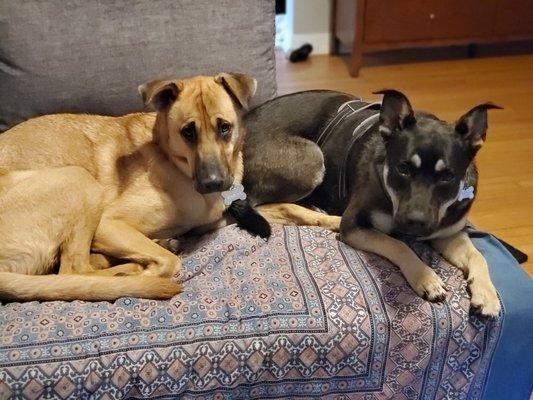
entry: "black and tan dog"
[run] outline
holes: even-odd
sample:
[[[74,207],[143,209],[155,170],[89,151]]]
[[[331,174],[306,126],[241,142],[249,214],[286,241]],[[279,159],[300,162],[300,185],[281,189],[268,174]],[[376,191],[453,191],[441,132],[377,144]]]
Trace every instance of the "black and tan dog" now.
[[[168,298],[180,291],[180,285],[170,280],[171,275],[181,269],[180,258],[151,240],[179,235],[192,229],[211,227],[224,223],[228,202],[221,194],[240,182],[242,175],[242,146],[245,132],[240,116],[255,90],[255,80],[245,75],[223,73],[213,77],[201,76],[188,79],[158,81],[139,87],[145,102],[154,106],[157,113],[140,113],[117,117],[60,114],[34,118],[14,127],[0,136],[0,299],[17,300],[113,300],[124,295],[151,298]],[[100,262],[105,255],[127,263],[105,269],[97,269],[110,264]],[[245,204],[233,214],[250,212]],[[59,275],[50,274],[59,261]],[[91,250],[97,254],[90,258]]]
[[[496,106],[484,103],[470,110],[455,123],[447,123],[428,113],[414,112],[407,98],[396,90],[381,91],[384,96],[382,104],[369,104],[344,93],[328,91],[309,91],[279,97],[249,112],[245,117],[248,133],[244,151],[245,171],[244,185],[253,204],[284,203],[261,206],[262,213],[272,222],[319,225],[340,230],[342,240],[355,248],[376,253],[397,264],[415,292],[433,302],[444,299],[445,291],[440,277],[405,244],[393,236],[402,234],[429,241],[448,260],[463,271],[468,280],[472,307],[484,315],[497,316],[500,309],[500,302],[490,278],[487,263],[463,230],[476,192],[477,176],[474,158],[484,141],[487,128],[487,110]],[[332,215],[326,215],[292,203],[299,201],[319,208]]]

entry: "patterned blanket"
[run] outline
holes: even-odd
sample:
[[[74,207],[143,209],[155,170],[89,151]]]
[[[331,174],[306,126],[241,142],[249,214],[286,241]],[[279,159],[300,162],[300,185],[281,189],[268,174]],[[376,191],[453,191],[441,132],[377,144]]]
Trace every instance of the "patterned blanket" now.
[[[268,398],[377,399],[449,398],[454,399],[480,399],[501,329],[501,320],[488,320],[468,314],[469,302],[462,275],[422,244],[414,248],[424,260],[434,267],[447,286],[448,296],[443,304],[432,304],[416,296],[396,267],[375,255],[357,252],[336,240],[334,234],[319,228],[275,226],[273,236],[268,243],[229,226],[189,244],[183,262],[188,277],[184,292],[169,301],[157,301],[123,298],[113,304],[80,302],[12,303],[0,306],[0,398],[98,399],[125,398],[264,399]]]

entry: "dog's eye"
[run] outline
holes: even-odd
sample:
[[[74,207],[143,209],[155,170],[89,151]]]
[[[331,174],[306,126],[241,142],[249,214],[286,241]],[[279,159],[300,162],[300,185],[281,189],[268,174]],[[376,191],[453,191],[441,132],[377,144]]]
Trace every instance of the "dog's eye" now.
[[[440,181],[445,183],[450,182],[454,180],[455,176],[451,171],[445,171],[443,172],[442,172],[439,178]]]
[[[229,122],[221,120],[219,120],[218,123],[218,127],[219,133],[222,137],[226,137],[230,135],[232,130],[232,126]]]
[[[410,174],[410,168],[408,164],[409,163],[404,162],[402,163],[400,163],[397,167],[397,171],[400,175],[405,176],[409,176]]]
[[[181,134],[184,138],[186,140],[191,143],[193,143],[196,139],[196,132],[195,123],[191,122],[181,129]]]

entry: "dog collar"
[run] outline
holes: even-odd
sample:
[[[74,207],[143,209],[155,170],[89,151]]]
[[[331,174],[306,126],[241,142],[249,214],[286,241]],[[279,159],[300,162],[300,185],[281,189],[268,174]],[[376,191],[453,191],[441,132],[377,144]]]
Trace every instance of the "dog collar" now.
[[[227,206],[230,206],[234,201],[239,200],[245,200],[247,197],[246,193],[244,192],[244,188],[242,184],[238,183],[232,185],[229,190],[221,192],[221,195],[223,199],[223,203]]]

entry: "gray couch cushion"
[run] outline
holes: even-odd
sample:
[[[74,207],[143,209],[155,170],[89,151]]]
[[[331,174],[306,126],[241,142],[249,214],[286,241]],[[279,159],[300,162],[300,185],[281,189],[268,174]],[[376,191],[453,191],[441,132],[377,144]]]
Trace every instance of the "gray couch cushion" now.
[[[81,112],[116,115],[143,109],[136,86],[154,78],[211,74],[222,71],[250,73],[259,80],[258,91],[253,104],[257,104],[275,96],[274,23],[274,0],[268,0],[90,0],[48,0],[1,0],[0,5],[0,132],[32,116],[61,112]]]

